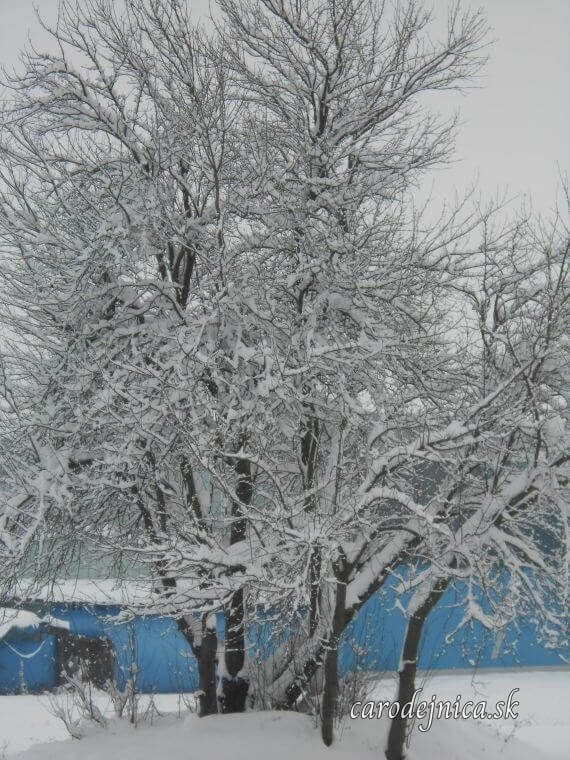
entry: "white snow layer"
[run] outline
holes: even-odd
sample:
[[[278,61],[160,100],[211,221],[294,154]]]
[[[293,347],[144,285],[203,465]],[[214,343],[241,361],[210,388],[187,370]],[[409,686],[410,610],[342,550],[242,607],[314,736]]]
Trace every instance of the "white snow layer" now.
[[[126,760],[154,760],[158,757],[180,760],[205,757],[209,760],[292,760],[315,760],[329,758],[340,760],[383,758],[389,719],[345,720],[331,749],[326,749],[312,720],[298,713],[259,712],[199,719],[185,711],[184,702],[178,695],[160,695],[155,700],[158,710],[172,713],[134,728],[125,720],[111,720],[106,729],[91,727],[80,741],[68,739],[62,724],[46,710],[46,697],[18,696],[0,698],[0,748],[4,741],[6,760],[101,760],[108,757]],[[435,693],[439,698],[454,700],[459,693],[464,701],[486,699],[494,702],[506,698],[513,688],[518,688],[519,716],[517,720],[490,721],[468,720],[435,720],[432,729],[424,734],[414,730],[407,760],[561,760],[566,757],[570,739],[567,708],[570,701],[570,679],[565,671],[513,671],[512,672],[438,675],[418,683],[423,689],[422,699],[429,699]],[[390,698],[394,692],[394,680],[388,679],[380,682],[371,697],[376,700]],[[140,714],[146,709],[148,697],[142,697]],[[105,714],[112,715],[111,705],[102,704]]]
[[[29,611],[5,607],[0,607],[0,641],[13,629],[37,628],[44,624],[46,624],[56,628],[69,629],[69,622],[58,619],[49,615],[41,617]]]

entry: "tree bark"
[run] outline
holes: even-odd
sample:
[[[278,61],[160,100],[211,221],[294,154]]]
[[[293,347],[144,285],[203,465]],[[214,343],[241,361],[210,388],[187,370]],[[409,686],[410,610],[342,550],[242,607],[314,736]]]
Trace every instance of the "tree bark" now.
[[[243,589],[238,589],[233,595],[229,605],[225,612],[226,633],[225,638],[225,672],[221,678],[221,694],[220,698],[221,712],[226,713],[244,712],[249,686],[249,679],[242,674],[245,661],[244,599],[243,594]]]
[[[224,672],[221,677],[219,702],[222,713],[244,712],[249,688],[249,678],[244,674],[245,656],[244,593],[243,587],[233,593],[225,612],[225,625]],[[250,461],[245,459],[239,459],[236,465],[238,480],[235,499],[232,505],[232,522],[230,538],[230,546],[246,539],[246,521],[243,515],[243,504],[250,505],[253,495],[253,483]]]
[[[196,643],[192,627],[185,616],[177,619],[177,627],[189,644],[198,664],[199,684],[199,706],[198,713],[200,717],[218,713],[216,675],[217,649],[217,635],[215,627],[208,627],[207,619],[202,619],[202,635],[200,644]]]
[[[388,760],[404,760],[405,754],[405,744],[408,730],[409,710],[404,716],[402,713],[404,706],[411,702],[416,688],[416,681],[417,661],[423,626],[429,614],[444,593],[449,583],[449,579],[440,579],[424,601],[409,619],[404,640],[399,676],[397,700],[399,707],[397,715],[391,721],[385,755]]]
[[[218,712],[217,698],[216,677],[217,637],[215,628],[210,628],[204,626],[202,641],[198,653],[199,681],[200,696],[199,697],[199,717],[204,717]]]
[[[319,621],[321,598],[321,574],[322,554],[320,546],[315,546],[311,548],[310,563],[310,600],[309,623],[309,636],[312,638],[315,634]]]
[[[338,677],[338,645],[344,626],[344,622],[346,602],[346,581],[342,575],[337,576],[335,592],[335,603],[330,635],[324,661],[324,681],[321,722],[321,732],[323,741],[326,746],[330,746],[334,739],[334,723],[337,707],[339,686]]]
[[[202,620],[202,640],[200,645],[196,644],[194,633],[191,625],[184,616],[177,619],[177,627],[188,643],[198,663],[200,698],[199,696],[199,717],[218,713],[216,690],[216,674],[217,636],[215,628],[208,628],[206,620]],[[143,519],[143,523],[146,531],[153,543],[158,543],[156,531],[151,514],[140,495],[137,487],[133,485],[133,491],[137,496],[137,505]],[[155,561],[155,566],[164,590],[167,596],[175,593],[177,586],[176,579],[168,573],[168,566],[165,559],[159,559]],[[199,506],[192,481],[187,479],[187,483],[192,482],[192,491],[189,497],[191,508],[199,513]],[[162,513],[165,520],[165,510]]]

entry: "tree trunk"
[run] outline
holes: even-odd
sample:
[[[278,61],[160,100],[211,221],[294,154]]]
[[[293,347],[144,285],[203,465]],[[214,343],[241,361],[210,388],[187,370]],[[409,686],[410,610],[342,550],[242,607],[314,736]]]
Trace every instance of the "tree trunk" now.
[[[321,728],[322,738],[325,745],[330,747],[334,738],[334,723],[337,707],[339,686],[338,679],[338,646],[340,637],[344,628],[344,621],[346,602],[346,583],[343,577],[337,576],[334,611],[330,635],[324,661],[324,683],[322,703]]]
[[[177,620],[178,628],[189,644],[198,664],[199,684],[199,705],[198,710],[199,718],[218,713],[216,678],[217,644],[217,635],[215,625],[209,626],[206,618],[202,620],[202,630],[201,641],[199,645],[195,642],[194,632],[190,623],[184,617]]]
[[[244,595],[244,591],[241,587],[232,596],[225,613],[225,628],[224,671],[221,677],[219,702],[222,713],[244,712],[249,688],[249,679],[244,673],[245,655]],[[232,505],[232,522],[230,538],[230,546],[246,539],[246,521],[243,517],[242,504],[250,505],[253,495],[253,481],[250,461],[243,459],[237,461],[236,468],[238,479],[235,499]]]
[[[244,712],[249,686],[249,679],[244,676],[243,670],[245,662],[245,641],[243,588],[235,592],[225,613],[225,622],[226,626],[224,659],[225,665],[225,671],[221,677],[221,689],[220,704],[222,713]]]
[[[311,548],[310,563],[310,601],[309,624],[309,636],[312,638],[316,632],[320,613],[321,593],[321,568],[322,558],[321,549],[318,545]]]
[[[198,654],[199,682],[200,695],[199,700],[199,717],[204,717],[218,712],[217,700],[216,673],[217,636],[215,627],[211,628],[205,626],[201,643]]]
[[[187,641],[198,664],[200,697],[199,698],[199,717],[217,713],[216,680],[217,637],[215,626],[209,629],[207,620],[202,619],[202,639],[200,645],[196,644],[194,632],[191,624],[186,617],[179,617],[177,621],[177,627]],[[159,559],[155,561],[155,566],[166,595],[169,596],[175,593],[177,586],[176,579],[169,574],[167,559]],[[140,495],[137,487],[133,486],[133,492],[137,494],[137,503],[147,533],[154,544],[158,542],[156,531],[151,514]],[[201,513],[190,471],[186,470],[185,474],[187,485],[191,485],[189,492],[189,504],[197,516],[201,518]],[[161,515],[166,519],[166,513],[163,508]]]
[[[449,579],[440,579],[424,601],[411,616],[408,622],[403,646],[399,677],[397,700],[399,707],[396,717],[392,719],[390,727],[385,755],[388,760],[404,760],[405,754],[405,745],[407,733],[410,707],[403,715],[403,709],[405,705],[410,703],[416,689],[416,681],[417,661],[423,626],[429,614],[444,593],[449,583]]]

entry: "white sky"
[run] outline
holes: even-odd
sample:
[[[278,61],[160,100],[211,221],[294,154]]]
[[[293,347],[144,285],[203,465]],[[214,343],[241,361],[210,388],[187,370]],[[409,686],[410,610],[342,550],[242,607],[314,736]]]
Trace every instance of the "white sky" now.
[[[535,209],[547,211],[555,201],[560,174],[570,170],[570,92],[569,83],[570,61],[570,0],[464,0],[463,6],[482,7],[485,11],[496,41],[490,50],[491,59],[485,71],[482,87],[450,100],[448,96],[439,101],[445,107],[459,105],[463,123],[457,144],[456,164],[431,176],[437,196],[451,195],[455,188],[462,189],[477,177],[483,194],[488,196],[507,189],[510,197],[532,197]],[[0,66],[11,66],[17,63],[19,51],[26,45],[29,35],[41,46],[47,39],[35,20],[34,7],[48,20],[55,19],[59,0],[0,0]],[[191,4],[197,14],[207,13],[208,0],[194,0]],[[436,11],[444,15],[447,3],[433,0]]]

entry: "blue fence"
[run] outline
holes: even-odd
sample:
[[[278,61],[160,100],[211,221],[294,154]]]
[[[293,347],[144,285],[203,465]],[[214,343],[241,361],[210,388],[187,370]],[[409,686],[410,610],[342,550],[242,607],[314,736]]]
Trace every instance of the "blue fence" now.
[[[157,616],[137,617],[127,622],[113,622],[122,610],[119,606],[66,604],[59,603],[44,607],[38,614],[48,612],[56,618],[69,622],[69,633],[94,638],[105,637],[111,641],[115,657],[115,681],[122,690],[127,679],[134,673],[138,690],[144,692],[164,693],[195,690],[197,682],[197,667],[189,646],[172,619]],[[39,633],[32,629],[13,629],[0,643],[0,694],[23,692],[38,692],[57,686],[57,640],[54,634]]]
[[[137,688],[143,692],[163,693],[195,690],[198,686],[197,665],[189,647],[172,619],[155,616],[137,617],[126,622],[115,622],[122,609],[118,606],[67,604],[44,605],[43,611],[69,623],[70,633],[91,637],[107,637],[112,643],[115,656],[115,677],[120,689],[131,674],[135,672]],[[510,626],[498,641],[478,623],[468,625],[448,643],[445,636],[457,627],[462,615],[456,590],[449,588],[425,623],[420,650],[419,667],[423,669],[454,669],[480,667],[530,667],[561,666],[570,661],[570,650],[566,648],[551,648],[539,643],[536,626],[529,620]],[[339,661],[341,674],[354,670],[394,671],[398,666],[405,625],[404,617],[395,605],[395,582],[386,584],[383,592],[370,599],[347,629],[341,643]],[[52,688],[57,685],[57,641],[55,635],[31,630],[14,629],[0,643],[0,693],[34,692]],[[269,623],[262,622],[249,630],[252,656],[266,656],[272,649]],[[224,636],[223,617],[219,616],[217,622],[219,638]]]
[[[32,692],[40,692],[52,688],[56,683],[57,676],[56,667],[56,636],[23,629],[9,635],[0,640],[0,694],[18,693],[27,691]]]

